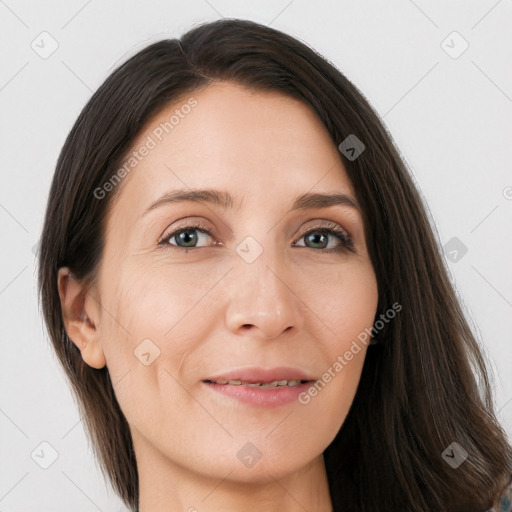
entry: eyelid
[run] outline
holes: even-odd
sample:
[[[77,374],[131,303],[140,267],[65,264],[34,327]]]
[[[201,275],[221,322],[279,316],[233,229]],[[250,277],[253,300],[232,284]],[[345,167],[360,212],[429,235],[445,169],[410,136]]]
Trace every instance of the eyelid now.
[[[353,237],[348,231],[337,223],[329,220],[320,220],[320,225],[317,219],[317,223],[312,225],[302,232],[300,236],[294,240],[294,244],[299,240],[303,238],[311,232],[317,232],[325,231],[340,240],[341,246],[333,249],[317,249],[318,251],[326,253],[334,252],[347,251],[351,252],[355,254],[359,254],[356,249]]]
[[[313,230],[321,230],[323,229],[328,230],[341,231],[345,233],[347,237],[352,237],[347,230],[337,223],[327,219],[316,219],[305,223],[309,225],[305,230],[300,232],[303,233],[299,236],[303,236]]]
[[[192,221],[180,227],[175,227],[171,229],[166,229],[164,233],[158,242],[159,246],[165,243],[168,244],[168,240],[183,230],[192,230],[196,229],[203,232],[208,235],[212,238],[214,238],[213,233],[207,228],[205,224],[200,221]],[[174,246],[180,248],[182,247],[176,246]]]
[[[312,232],[324,230],[338,239],[341,245],[333,249],[313,249],[323,253],[342,252],[351,252],[355,254],[359,254],[355,247],[354,240],[349,232],[338,224],[332,221],[325,219],[316,219],[313,221],[309,221],[313,224],[306,229],[291,243],[294,244],[302,238]],[[170,239],[178,234],[182,231],[191,230],[195,230],[203,232],[213,239],[215,238],[212,232],[208,229],[204,223],[199,220],[197,221],[190,221],[182,226],[175,227],[170,230],[166,230],[158,242],[158,246],[169,246],[173,249],[187,251],[200,249],[202,247],[183,247],[169,243]],[[211,246],[222,245],[216,241]],[[299,246],[301,247],[308,248],[307,246]]]

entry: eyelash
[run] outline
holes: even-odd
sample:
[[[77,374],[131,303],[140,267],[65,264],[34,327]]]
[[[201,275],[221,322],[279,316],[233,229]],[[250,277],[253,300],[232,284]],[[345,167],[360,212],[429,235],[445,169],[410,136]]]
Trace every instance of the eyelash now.
[[[352,238],[346,232],[342,230],[334,223],[329,222],[320,226],[311,228],[299,237],[297,241],[312,233],[320,233],[324,235],[328,234],[334,236],[341,242],[340,246],[333,249],[319,249],[309,248],[325,253],[356,252]],[[213,238],[213,234],[203,225],[199,223],[195,223],[190,225],[182,227],[168,234],[165,234],[159,242],[159,246],[169,248],[187,253],[192,250],[202,249],[199,247],[193,247],[187,248],[171,244],[169,242],[171,238],[178,235],[182,232],[197,230]],[[307,246],[299,246],[301,247],[308,248]]]

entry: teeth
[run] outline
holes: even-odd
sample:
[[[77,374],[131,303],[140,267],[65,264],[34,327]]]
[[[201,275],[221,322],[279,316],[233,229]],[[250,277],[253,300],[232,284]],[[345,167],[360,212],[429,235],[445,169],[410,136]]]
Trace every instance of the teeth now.
[[[219,379],[215,382],[218,384],[243,385],[246,386],[251,387],[274,388],[284,386],[288,386],[292,387],[301,384],[302,380],[289,380],[291,381],[283,380],[275,381],[268,383],[254,383],[238,380],[233,380]]]

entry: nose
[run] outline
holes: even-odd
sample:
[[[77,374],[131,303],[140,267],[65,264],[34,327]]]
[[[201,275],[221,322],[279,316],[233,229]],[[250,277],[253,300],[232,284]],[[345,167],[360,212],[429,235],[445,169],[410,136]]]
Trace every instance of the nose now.
[[[243,262],[237,270],[237,275],[232,276],[230,288],[230,300],[226,313],[226,326],[232,333],[268,340],[277,338],[283,333],[301,330],[304,319],[304,311],[300,310],[303,302],[296,292],[298,276],[282,265],[278,267],[262,255],[257,260],[250,264]]]

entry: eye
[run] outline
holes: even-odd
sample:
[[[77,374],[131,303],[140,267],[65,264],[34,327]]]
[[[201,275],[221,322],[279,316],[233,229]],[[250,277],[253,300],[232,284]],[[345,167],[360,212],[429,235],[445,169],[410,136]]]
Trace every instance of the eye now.
[[[356,253],[353,241],[346,231],[342,230],[338,225],[332,222],[327,223],[311,229],[302,235],[298,240],[306,239],[308,245],[295,242],[291,245],[318,250],[324,253],[339,252],[348,251]],[[191,249],[199,249],[197,245],[201,240],[205,242],[207,238],[213,238],[212,233],[204,226],[200,224],[187,225],[168,233],[166,233],[159,242],[159,245],[187,252]],[[330,244],[329,237],[334,238],[337,245],[329,247]]]
[[[353,241],[351,237],[335,223],[329,222],[328,223],[311,229],[301,236],[299,240],[305,239],[308,245],[304,244],[298,246],[307,247],[313,249],[320,250],[325,253],[348,251],[356,253]],[[329,237],[335,238],[337,242],[337,245],[329,247]]]
[[[163,246],[170,245],[179,250],[185,250],[197,248],[196,244],[202,239],[203,240],[208,237],[213,238],[213,235],[203,225],[191,225],[182,227],[170,233],[165,234],[158,244]],[[176,243],[170,243],[173,238]]]

